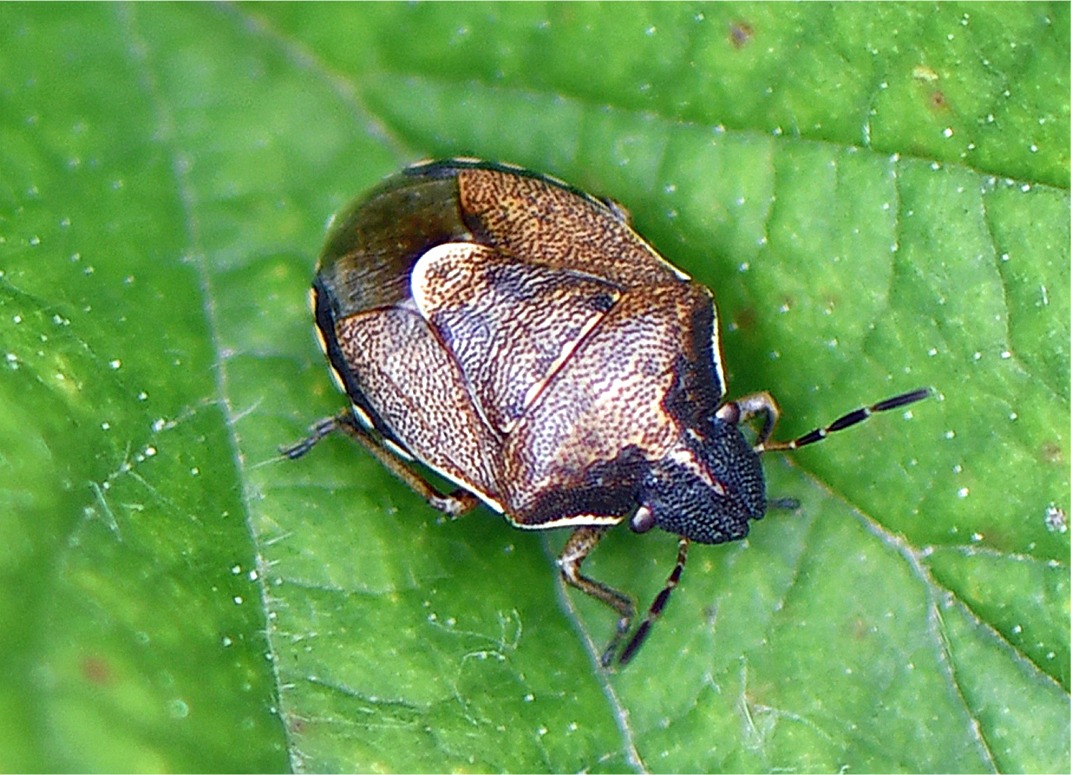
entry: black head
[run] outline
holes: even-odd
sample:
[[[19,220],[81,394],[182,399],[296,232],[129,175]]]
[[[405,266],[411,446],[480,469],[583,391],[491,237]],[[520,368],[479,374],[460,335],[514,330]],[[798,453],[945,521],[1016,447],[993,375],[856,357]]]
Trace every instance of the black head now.
[[[766,510],[765,485],[760,459],[735,424],[715,416],[682,434],[682,443],[662,459],[653,463],[643,478],[638,498],[640,505],[630,523],[635,532],[644,532],[655,526],[697,542],[712,544],[741,539],[748,534],[748,520],[761,518]]]

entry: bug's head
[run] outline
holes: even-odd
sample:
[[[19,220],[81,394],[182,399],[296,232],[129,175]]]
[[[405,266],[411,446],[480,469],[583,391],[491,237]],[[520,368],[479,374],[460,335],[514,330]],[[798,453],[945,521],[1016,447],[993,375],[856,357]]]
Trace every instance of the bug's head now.
[[[680,443],[666,456],[652,464],[643,478],[639,495],[640,506],[631,518],[630,527],[637,533],[657,527],[700,543],[714,544],[740,539],[748,535],[748,520],[761,518],[766,510],[765,486],[759,455],[753,450],[736,425],[715,416],[682,434]]]
[[[635,532],[645,532],[656,526],[700,543],[719,543],[743,538],[748,534],[748,520],[762,518],[767,506],[760,454],[772,451],[792,451],[825,439],[828,435],[860,423],[875,413],[899,408],[921,400],[932,394],[928,387],[892,397],[845,414],[830,424],[787,442],[771,441],[770,436],[778,416],[777,405],[768,393],[755,394],[722,404],[714,415],[687,429],[676,446],[660,460],[651,464],[640,486],[639,505],[629,524]],[[749,444],[740,430],[740,425],[755,418],[763,420],[754,445]]]

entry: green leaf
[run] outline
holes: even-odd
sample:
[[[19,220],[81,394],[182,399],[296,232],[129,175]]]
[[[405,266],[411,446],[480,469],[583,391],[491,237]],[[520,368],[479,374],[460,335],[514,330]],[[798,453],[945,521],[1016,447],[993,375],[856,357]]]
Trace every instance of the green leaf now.
[[[1071,382],[1069,279],[1069,14],[1067,4],[621,4],[493,4],[0,6],[0,510],[0,651],[0,770],[62,770],[711,771],[715,770],[1064,771],[1069,769],[1068,429]],[[783,408],[777,436],[789,439],[869,401],[930,384],[938,398],[875,418],[816,447],[766,460],[770,496],[798,498],[798,511],[773,511],[739,544],[694,547],[682,583],[635,663],[613,675],[593,667],[614,623],[605,608],[559,585],[553,561],[565,536],[514,531],[484,510],[456,521],[442,519],[346,438],[328,438],[298,463],[279,459],[277,449],[344,405],[316,348],[304,299],[328,215],[386,175],[419,158],[461,154],[514,161],[623,202],[642,235],[717,294],[731,397],[770,389]],[[648,603],[673,565],[674,537],[613,531],[584,569]]]

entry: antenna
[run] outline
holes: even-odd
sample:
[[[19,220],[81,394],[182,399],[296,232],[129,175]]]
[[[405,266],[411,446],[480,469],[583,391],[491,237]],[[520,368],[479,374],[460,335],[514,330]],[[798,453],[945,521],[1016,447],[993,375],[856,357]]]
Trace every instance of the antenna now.
[[[767,413],[767,422],[763,429],[765,435],[760,435],[760,440],[756,447],[756,452],[781,451],[794,450],[823,440],[831,433],[845,429],[868,419],[872,414],[902,407],[929,397],[932,393],[932,388],[921,388],[883,400],[869,406],[859,408],[844,415],[824,427],[815,429],[795,439],[785,442],[769,441],[767,437],[772,429],[777,416],[776,405],[765,405],[753,407],[740,406],[746,416],[750,407],[754,413]],[[767,398],[769,394],[761,394]]]

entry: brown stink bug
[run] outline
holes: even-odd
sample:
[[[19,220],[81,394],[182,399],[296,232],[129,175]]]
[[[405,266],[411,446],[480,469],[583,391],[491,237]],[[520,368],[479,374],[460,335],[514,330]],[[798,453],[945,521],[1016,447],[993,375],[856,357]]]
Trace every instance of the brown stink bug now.
[[[869,416],[923,399],[929,391],[915,390],[847,414],[830,425],[788,442],[771,441],[779,409],[767,392],[727,402],[712,293],[666,261],[631,229],[625,211],[612,202],[587,195],[558,180],[509,166],[464,158],[418,164],[387,180],[333,220],[311,291],[316,323],[326,355],[353,406],[314,427],[308,439],[284,451],[295,459],[336,428],[347,432],[438,509],[457,516],[481,501],[521,529],[572,528],[558,562],[564,581],[612,607],[619,617],[616,631],[602,657],[603,665],[631,660],[682,574],[690,541],[712,544],[741,539],[768,508],[760,454],[803,447]],[[638,534],[657,526],[680,537],[677,563],[642,623],[633,630],[635,607],[630,597],[581,573],[581,565],[609,528],[624,521]],[[459,487],[451,494],[438,493],[421,474],[428,468]],[[746,440],[740,425],[760,419],[753,443]]]

